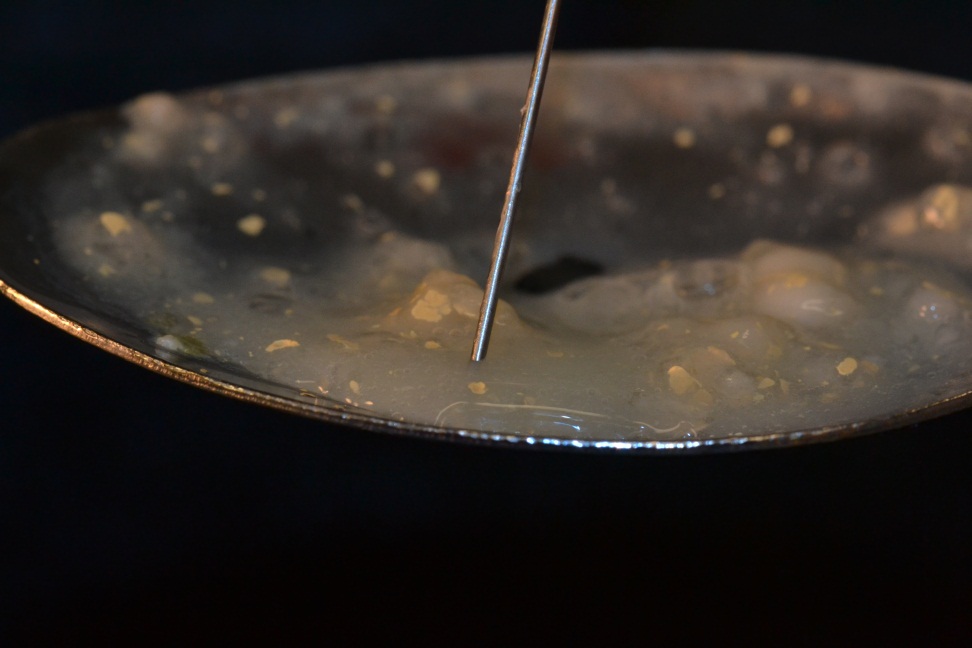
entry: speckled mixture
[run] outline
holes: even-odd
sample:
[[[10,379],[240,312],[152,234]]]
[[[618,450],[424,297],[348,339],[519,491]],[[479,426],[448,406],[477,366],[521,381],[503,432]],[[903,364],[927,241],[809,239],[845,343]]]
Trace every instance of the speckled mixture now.
[[[967,375],[972,346],[972,294],[955,273],[971,266],[972,189],[942,184],[867,221],[853,246],[824,251],[759,240],[725,258],[624,263],[603,275],[584,278],[539,295],[508,290],[500,306],[487,361],[477,365],[468,360],[482,292],[450,241],[437,242],[410,235],[371,215],[361,198],[348,194],[343,207],[365,223],[343,247],[292,259],[280,254],[230,259],[215,257],[173,224],[186,217],[179,188],[131,207],[76,208],[58,223],[55,238],[61,253],[103,299],[143,317],[159,356],[191,369],[198,358],[215,359],[291,390],[293,398],[318,401],[395,420],[531,435],[637,440],[705,438],[804,428],[864,419],[937,400],[957,377]],[[211,199],[240,201],[234,236],[257,245],[300,222],[260,187],[219,180],[227,169],[209,169],[207,154],[232,150],[242,156],[248,143],[219,120],[190,117],[166,95],[151,95],[129,106],[130,131],[121,141],[105,143],[117,160],[148,168],[174,154],[172,132],[192,132],[198,150],[188,153],[188,165],[210,185]],[[435,196],[444,181],[435,168],[412,169],[404,180],[394,161],[380,160],[373,165],[376,177],[405,182],[419,195]],[[766,133],[766,147],[779,148],[793,140],[793,130],[783,123]],[[671,136],[679,148],[693,147],[696,135],[684,128]],[[285,129],[295,116],[280,113],[274,122]]]

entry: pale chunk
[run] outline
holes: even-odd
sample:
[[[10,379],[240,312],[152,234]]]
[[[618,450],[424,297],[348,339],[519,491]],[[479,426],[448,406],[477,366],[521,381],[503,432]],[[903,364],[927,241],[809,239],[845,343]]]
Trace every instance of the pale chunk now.
[[[483,290],[469,277],[445,270],[436,270],[425,276],[405,303],[393,309],[385,319],[385,326],[403,335],[410,336],[419,332],[425,337],[444,335],[450,337],[471,337],[478,322],[479,311],[482,300]],[[518,316],[509,304],[501,300],[497,306],[494,324],[497,330],[509,327],[517,328],[521,326]]]
[[[888,207],[862,229],[862,241],[897,253],[934,259],[945,259],[948,263],[967,268],[972,266],[972,188],[953,184],[941,184],[930,187],[915,198],[897,203]]]
[[[791,275],[797,273],[828,283],[839,286],[845,281],[847,270],[843,263],[832,256],[820,251],[780,244],[764,240],[751,243],[742,254],[742,259],[751,264],[754,282],[771,281],[781,275]]]
[[[816,329],[832,328],[844,325],[848,321],[852,319],[857,307],[850,295],[828,284],[800,272],[781,276],[757,289],[754,295],[754,307],[756,311],[795,326]]]

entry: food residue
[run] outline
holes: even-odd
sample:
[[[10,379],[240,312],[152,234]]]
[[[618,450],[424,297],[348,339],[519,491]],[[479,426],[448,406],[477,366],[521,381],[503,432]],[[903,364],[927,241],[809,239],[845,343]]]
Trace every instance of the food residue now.
[[[767,132],[766,139],[766,144],[772,148],[780,148],[790,143],[794,137],[794,129],[788,124],[779,124],[774,126]]]
[[[123,215],[117,212],[107,211],[101,214],[99,218],[101,224],[113,237],[132,232],[132,226],[128,219]]]
[[[854,373],[858,367],[858,361],[851,357],[846,357],[836,366],[838,373],[842,376],[848,376]]]
[[[292,275],[289,270],[274,266],[268,266],[260,270],[259,276],[265,282],[279,288],[285,287],[290,283]]]
[[[681,127],[676,130],[673,135],[673,142],[678,148],[687,149],[692,148],[696,142],[696,136],[694,131],[685,127]]]
[[[245,234],[252,237],[258,237],[263,231],[267,224],[265,219],[261,216],[257,214],[251,214],[240,219],[237,223],[238,229]]]
[[[291,339],[279,339],[269,344],[265,349],[266,352],[271,353],[283,349],[299,347],[300,343]]]
[[[197,304],[207,305],[208,304],[212,304],[216,301],[213,296],[207,293],[203,292],[198,292],[192,295],[192,301]]]
[[[441,175],[437,170],[430,168],[424,168],[415,172],[412,178],[413,184],[424,194],[428,196],[434,195],[439,190],[441,182]]]
[[[486,430],[498,434],[544,434],[615,440],[698,439],[837,425],[925,405],[928,393],[946,393],[972,354],[972,295],[966,274],[972,271],[972,187],[938,183],[859,216],[854,198],[882,169],[874,149],[840,131],[818,146],[800,121],[781,121],[815,100],[808,85],[784,89],[785,113],[748,134],[749,149],[674,121],[692,117],[667,115],[651,123],[667,154],[712,140],[736,158],[731,169],[701,166],[691,186],[701,211],[683,216],[703,233],[709,217],[716,228],[706,255],[694,258],[675,245],[651,258],[618,214],[640,209],[672,210],[673,204],[639,201],[636,175],[625,167],[597,167],[607,154],[589,141],[586,204],[557,196],[568,230],[581,224],[588,208],[605,222],[568,242],[558,236],[519,239],[501,295],[486,363],[470,364],[469,353],[483,293],[479,284],[493,239],[461,221],[467,202],[499,194],[501,187],[482,182],[466,193],[463,176],[481,169],[424,155],[419,145],[401,155],[382,129],[358,134],[371,148],[319,152],[320,158],[359,182],[318,187],[319,176],[290,177],[281,147],[279,164],[248,165],[253,140],[240,135],[245,126],[290,145],[322,125],[328,104],[316,112],[278,104],[250,111],[247,124],[238,123],[231,95],[220,99],[228,114],[197,110],[161,93],[142,97],[122,111],[131,126],[104,155],[143,178],[174,167],[192,179],[183,186],[134,182],[126,205],[118,192],[94,188],[92,177],[74,185],[101,197],[100,204],[79,205],[51,229],[59,252],[104,305],[142,317],[147,341],[164,360],[218,377],[246,375],[284,398],[310,392],[321,402],[391,420]],[[780,228],[781,241],[720,238],[722,210],[743,209],[757,222],[807,224],[807,232]],[[539,273],[568,252],[595,268],[533,292],[518,288],[517,278]],[[814,217],[826,210],[834,223],[860,227],[848,246],[823,249],[796,244],[820,238]],[[780,182],[794,175],[835,189],[795,212]],[[398,102],[387,96],[356,105],[385,128]],[[404,216],[383,212],[406,201]],[[663,232],[660,224],[648,223],[644,231]]]

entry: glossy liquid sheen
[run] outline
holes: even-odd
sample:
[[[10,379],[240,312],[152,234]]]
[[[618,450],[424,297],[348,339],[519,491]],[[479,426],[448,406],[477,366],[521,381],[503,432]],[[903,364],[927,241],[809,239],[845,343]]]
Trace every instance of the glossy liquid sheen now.
[[[137,314],[152,333],[157,355],[191,370],[200,358],[234,367],[280,386],[281,393],[397,421],[525,436],[640,441],[731,437],[865,421],[955,396],[954,385],[967,380],[972,341],[972,295],[963,279],[972,220],[972,190],[943,184],[873,217],[848,247],[821,251],[761,239],[727,257],[652,262],[621,258],[606,275],[581,279],[539,296],[508,290],[500,303],[487,360],[476,365],[468,360],[483,290],[465,271],[452,244],[412,237],[383,222],[371,223],[339,249],[292,261],[285,256],[215,258],[180,228],[179,190],[133,209],[77,208],[55,224],[57,250],[107,303]],[[130,164],[149,164],[165,155],[165,129],[177,107],[156,96],[154,102],[112,154]],[[257,212],[241,214],[231,235],[256,244],[281,224]],[[243,192],[260,202],[259,188],[212,184],[213,198]],[[412,179],[420,191],[435,192],[439,179],[432,169]],[[361,200],[351,195],[351,212],[362,213]]]
[[[176,360],[205,356],[236,365],[310,397],[332,400],[395,420],[523,434],[583,434],[616,438],[690,438],[816,426],[820,421],[865,419],[906,401],[927,399],[964,368],[972,337],[972,294],[950,273],[909,262],[861,257],[857,249],[827,253],[758,240],[736,257],[672,262],[578,281],[541,296],[513,294],[500,304],[489,357],[484,363],[470,364],[468,357],[482,293],[476,282],[456,271],[458,265],[445,246],[387,230],[316,273],[274,265],[227,269],[220,284],[193,285],[193,263],[164,254],[166,232],[117,213],[108,212],[64,223],[64,252],[106,289],[106,298],[139,293],[138,282],[172,282],[170,295],[143,313],[159,333],[155,345]]]

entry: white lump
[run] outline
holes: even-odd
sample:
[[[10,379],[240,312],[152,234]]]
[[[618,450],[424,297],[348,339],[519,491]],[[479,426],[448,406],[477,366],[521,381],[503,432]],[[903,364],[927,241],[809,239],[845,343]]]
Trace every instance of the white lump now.
[[[941,184],[930,187],[917,197],[899,202],[890,206],[862,228],[862,239],[881,248],[900,254],[944,260],[957,267],[972,268],[972,188],[953,184]]]

